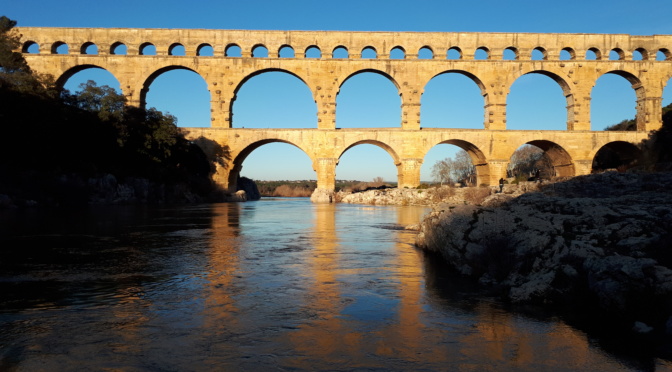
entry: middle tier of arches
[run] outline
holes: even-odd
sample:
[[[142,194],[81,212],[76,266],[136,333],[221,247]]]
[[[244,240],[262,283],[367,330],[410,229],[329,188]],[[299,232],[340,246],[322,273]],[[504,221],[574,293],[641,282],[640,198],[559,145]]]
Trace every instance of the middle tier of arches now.
[[[31,58],[30,63],[37,71],[55,74],[61,87],[73,74],[88,68],[100,68],[109,71],[120,83],[121,89],[131,105],[144,106],[149,86],[162,73],[177,69],[184,69],[195,72],[207,83],[211,108],[211,127],[232,128],[232,108],[241,87],[253,77],[268,72],[282,72],[295,77],[309,89],[315,103],[317,127],[321,129],[336,129],[336,99],[343,85],[351,78],[363,73],[372,73],[382,76],[394,85],[400,98],[399,127],[406,129],[418,129],[422,127],[420,113],[422,96],[428,83],[438,76],[446,74],[459,74],[473,81],[483,99],[483,129],[500,130],[507,129],[507,99],[512,86],[520,77],[531,74],[539,74],[550,78],[560,87],[566,103],[566,130],[590,130],[590,102],[592,89],[599,78],[607,74],[619,75],[629,82],[636,96],[637,130],[647,131],[659,128],[661,123],[662,92],[672,75],[672,71],[644,62],[637,63],[599,62],[600,68],[576,62],[558,63],[495,63],[481,62],[408,64],[373,61],[358,61],[323,63],[316,61],[307,66],[305,61],[260,59],[240,60],[214,60],[205,63],[197,59],[171,58],[154,59],[146,57],[113,56],[88,58],[84,56],[40,56]]]

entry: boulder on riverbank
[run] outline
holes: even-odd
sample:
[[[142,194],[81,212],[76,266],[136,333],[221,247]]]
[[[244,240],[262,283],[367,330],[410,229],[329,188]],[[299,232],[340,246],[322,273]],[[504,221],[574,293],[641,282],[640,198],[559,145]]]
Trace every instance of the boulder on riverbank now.
[[[527,193],[515,198],[502,194],[494,194],[486,198],[481,206],[441,204],[423,221],[416,243],[421,248],[441,253],[453,270],[457,273],[475,278],[481,283],[498,291],[508,300],[518,303],[565,304],[580,303],[597,307],[600,311],[625,321],[635,329],[649,329],[672,334],[672,173],[621,174],[615,172],[574,178],[565,182],[545,185],[536,192]],[[648,326],[635,327],[635,321]]]

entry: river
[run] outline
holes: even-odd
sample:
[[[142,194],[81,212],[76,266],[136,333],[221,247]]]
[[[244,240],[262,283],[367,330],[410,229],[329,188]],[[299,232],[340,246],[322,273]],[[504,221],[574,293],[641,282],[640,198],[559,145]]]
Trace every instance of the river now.
[[[270,198],[255,202],[176,206],[106,206],[73,211],[28,209],[0,211],[0,371],[211,371],[321,370],[460,371],[627,371],[672,369],[671,362],[653,357],[617,353],[596,338],[553,315],[533,316],[509,309],[490,298],[472,295],[467,285],[444,275],[440,264],[412,246],[416,234],[402,227],[418,222],[427,209],[418,207],[313,204],[306,198]]]

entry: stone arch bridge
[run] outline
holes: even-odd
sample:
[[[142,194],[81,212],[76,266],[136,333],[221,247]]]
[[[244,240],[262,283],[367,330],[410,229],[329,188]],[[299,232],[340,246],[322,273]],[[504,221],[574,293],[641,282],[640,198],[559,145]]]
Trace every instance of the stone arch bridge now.
[[[341,155],[351,147],[361,144],[372,144],[387,150],[397,167],[399,187],[417,187],[420,182],[420,167],[427,152],[436,145],[446,143],[457,145],[467,151],[476,165],[478,184],[494,185],[503,177],[512,154],[522,144],[533,144],[545,150],[550,157],[559,176],[589,174],[595,154],[605,146],[620,151],[636,151],[635,145],[661,126],[662,91],[672,76],[672,35],[639,36],[615,34],[454,33],[421,32],[272,31],[177,29],[122,29],[22,27],[16,30],[21,34],[22,50],[31,68],[38,72],[53,75],[61,86],[75,73],[88,68],[102,68],[116,76],[130,105],[143,106],[150,85],[161,73],[174,69],[186,69],[198,73],[207,83],[211,99],[211,125],[207,128],[185,128],[192,138],[203,137],[216,141],[230,151],[226,166],[219,168],[215,178],[225,188],[234,189],[244,160],[255,149],[270,142],[284,142],[298,147],[310,157],[317,175],[318,189],[327,193],[334,191],[336,166]],[[310,129],[255,129],[231,128],[232,105],[241,86],[251,77],[268,71],[282,71],[294,75],[310,87],[316,106],[317,127]],[[401,116],[397,128],[355,129],[336,129],[336,97],[342,84],[349,78],[361,72],[374,72],[386,77],[397,87],[401,100]],[[460,73],[472,79],[479,87],[484,100],[483,129],[445,129],[423,128],[420,119],[420,99],[426,85],[434,76],[449,72]],[[532,73],[547,75],[560,86],[566,98],[567,130],[506,130],[506,100],[510,87],[517,78]],[[637,131],[590,131],[591,89],[603,74],[616,74],[630,81],[636,96]],[[206,49],[212,52],[210,56],[203,55]],[[264,49],[268,55],[258,56]]]

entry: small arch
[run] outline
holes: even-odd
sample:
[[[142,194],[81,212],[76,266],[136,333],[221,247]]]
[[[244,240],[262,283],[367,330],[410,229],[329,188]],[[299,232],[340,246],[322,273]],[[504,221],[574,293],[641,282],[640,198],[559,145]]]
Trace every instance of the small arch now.
[[[148,42],[147,42],[140,45],[139,52],[140,55],[156,55],[156,48],[152,43]]]
[[[110,54],[115,55],[126,55],[127,53],[127,47],[124,43],[120,42],[116,42],[111,45],[110,50]]]
[[[505,49],[504,49],[502,57],[503,60],[519,60],[519,56],[518,49],[512,46]]]
[[[337,59],[345,59],[349,58],[349,53],[346,47],[344,46],[337,46],[332,52],[332,58]]]
[[[81,54],[88,55],[97,55],[98,53],[98,48],[96,44],[92,42],[87,42],[83,44],[82,45],[80,51]]]
[[[623,141],[615,141],[606,144],[599,149],[594,155],[592,163],[592,172],[598,172],[610,169],[625,170],[634,166],[642,159],[642,152],[640,148],[634,144]]]
[[[69,54],[69,48],[67,44],[61,41],[58,41],[53,44],[52,45],[51,50],[51,54]]]
[[[615,48],[611,50],[609,54],[609,60],[624,60],[625,58],[625,54],[623,50],[619,48]]]
[[[602,55],[600,50],[594,47],[592,47],[587,50],[585,59],[588,60],[600,60],[602,59]]]
[[[260,44],[256,44],[252,49],[252,57],[255,58],[268,58],[268,50],[265,45]]]
[[[560,60],[575,60],[576,58],[576,53],[573,48],[567,47],[566,47],[561,50],[560,55]]]
[[[225,56],[228,57],[242,57],[242,50],[240,46],[236,44],[229,44],[225,49]]]
[[[22,49],[22,53],[35,54],[39,54],[39,44],[33,41],[27,41],[23,44]]]
[[[376,59],[377,57],[377,53],[376,49],[370,46],[366,46],[362,51],[361,56],[362,59]]]
[[[423,46],[418,52],[418,59],[433,59],[434,57],[434,53],[432,49],[428,46]]]
[[[305,55],[304,53],[305,58],[316,58],[318,59],[322,57],[321,51],[320,48],[315,45],[310,45],[305,51]]]
[[[660,48],[662,49],[659,49],[656,55],[656,60],[659,61],[672,60],[672,52],[669,51],[671,50],[664,48]]]
[[[482,47],[477,48],[474,55],[474,59],[477,60],[489,60],[490,58],[490,50],[486,47],[482,46]]]
[[[561,146],[553,142],[546,140],[533,140],[524,144],[535,146],[543,150],[550,161],[553,170],[552,173],[547,175],[549,177],[573,177],[575,174],[575,167],[572,159],[568,152]]]
[[[395,46],[397,47],[392,48],[390,52],[390,59],[404,59],[406,58],[406,54],[404,48],[400,46]]]
[[[172,56],[185,56],[186,52],[185,48],[182,44],[178,43],[174,43],[169,47],[168,52],[168,54]]]
[[[283,45],[279,48],[278,52],[278,56],[281,58],[295,58],[295,53],[294,49],[291,46],[287,45]]]
[[[210,56],[208,57],[214,56],[214,49],[210,44],[206,43],[202,43],[197,47],[196,54],[198,56]]]
[[[537,47],[532,50],[531,56],[531,60],[546,60],[548,59],[548,55],[546,49],[542,47]]]
[[[461,48],[460,48],[456,46],[449,48],[447,52],[447,59],[460,60],[464,57],[463,56]]]
[[[648,60],[649,58],[649,54],[647,50],[643,48],[638,48],[634,51],[633,52],[633,60]]]

